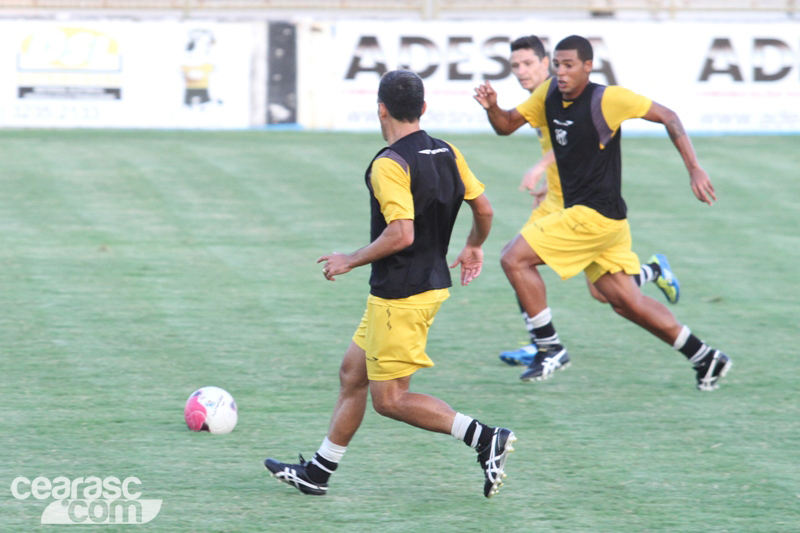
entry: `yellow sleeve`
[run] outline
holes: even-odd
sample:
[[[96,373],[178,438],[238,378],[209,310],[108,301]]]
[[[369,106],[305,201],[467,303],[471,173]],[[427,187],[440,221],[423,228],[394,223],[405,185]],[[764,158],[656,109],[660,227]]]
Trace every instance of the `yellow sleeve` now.
[[[536,89],[526,101],[516,107],[516,109],[529,123],[533,127],[547,127],[545,112],[545,101],[552,79],[553,78],[549,78]]]
[[[448,144],[453,151],[456,157],[456,161],[460,176],[465,187],[465,191],[464,200],[471,200],[476,198],[484,192],[485,188],[484,184],[477,179],[467,164],[463,156],[457,148],[449,143]]]
[[[605,88],[601,105],[603,115],[610,129],[615,133],[619,128],[621,124],[624,120],[643,117],[649,110],[652,104],[652,100],[620,86],[609,86]]]
[[[397,219],[414,219],[414,204],[411,189],[411,182],[410,175],[395,161],[387,157],[380,157],[373,162],[371,169],[371,181],[373,192],[380,205],[382,213],[387,224]]]

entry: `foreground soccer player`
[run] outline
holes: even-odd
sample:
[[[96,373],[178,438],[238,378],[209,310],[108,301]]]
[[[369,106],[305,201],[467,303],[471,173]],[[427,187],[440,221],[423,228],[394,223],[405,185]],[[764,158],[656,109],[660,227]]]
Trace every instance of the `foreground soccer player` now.
[[[340,391],[327,436],[312,460],[289,465],[270,458],[264,464],[273,476],[306,494],[321,495],[327,493],[329,477],[336,469],[364,416],[368,390],[377,413],[429,431],[450,434],[475,449],[484,474],[484,496],[492,498],[502,484],[506,459],[516,438],[510,429],[488,426],[453,410],[446,402],[428,395],[408,392],[411,375],[420,368],[434,366],[425,352],[428,331],[441,304],[449,295],[448,287],[452,286],[446,255],[452,231],[462,200],[472,209],[473,224],[465,246],[450,268],[461,265],[461,283],[465,286],[480,274],[483,261],[482,245],[489,234],[493,213],[482,184],[476,178],[455,146],[429,136],[418,125],[425,108],[423,80],[410,71],[398,70],[387,73],[381,80],[378,93],[378,111],[383,137],[390,146],[379,151],[365,174],[371,202],[371,244],[350,254],[332,253],[317,260],[324,263],[323,274],[331,281],[357,267],[371,263],[370,294],[364,316],[345,354],[340,370]]]
[[[556,76],[541,84],[525,102],[510,111],[494,109],[493,125],[499,133],[510,134],[527,122],[536,127],[547,127],[551,136],[563,193],[565,209],[542,218],[525,227],[505,249],[500,262],[528,316],[540,319],[534,330],[539,350],[550,369],[557,368],[566,353],[550,318],[544,283],[536,267],[546,263],[565,280],[583,271],[620,315],[642,327],[686,356],[695,368],[698,390],[714,390],[733,363],[727,355],[708,346],[677,321],[664,305],[643,295],[630,276],[640,273],[638,257],[632,252],[626,205],[621,195],[621,122],[638,117],[664,124],[689,173],[691,187],[697,198],[710,205],[716,199],[709,175],[700,167],[691,143],[676,113],[649,99],[617,86],[607,87],[589,82],[593,53],[589,40],[579,36],[569,36],[556,46],[554,57]],[[520,379],[535,379],[539,369],[530,366]]]
[[[534,209],[524,226],[529,225],[546,216],[564,209],[562,191],[550,135],[549,128],[536,128],[543,155],[540,161],[526,172],[519,189],[528,189],[534,197]],[[511,70],[521,87],[532,93],[543,83],[550,79],[550,62],[542,42],[536,35],[517,38],[510,45],[511,54],[510,61]],[[525,374],[529,380],[548,379],[555,368],[566,368],[570,362],[567,351],[560,352],[558,361],[546,359],[550,354],[545,351],[539,352],[534,331],[541,322],[547,322],[550,317],[530,317],[519,302],[521,314],[530,335],[530,343],[518,349],[503,351],[499,356],[502,361],[510,365],[532,365],[536,370]],[[668,301],[673,304],[678,302],[680,294],[679,281],[672,271],[666,257],[662,254],[655,254],[641,268],[640,272],[631,277],[638,286],[653,281],[664,294]],[[506,134],[500,128],[504,113],[497,105],[497,94],[487,81],[476,89],[475,99],[486,110],[488,119],[499,135]],[[587,283],[591,296],[602,303],[608,303],[606,299],[587,278]],[[542,173],[546,173],[546,179],[539,184]]]

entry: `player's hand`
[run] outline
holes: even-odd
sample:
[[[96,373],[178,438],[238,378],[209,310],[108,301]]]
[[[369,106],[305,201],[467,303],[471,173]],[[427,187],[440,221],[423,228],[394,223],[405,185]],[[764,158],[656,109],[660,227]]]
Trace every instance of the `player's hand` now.
[[[497,94],[491,86],[490,82],[488,80],[476,88],[475,89],[474,99],[479,102],[484,109],[488,109],[493,106],[497,105]]]
[[[546,181],[541,179],[546,167],[538,163],[526,172],[519,187],[520,192],[527,190],[534,198],[533,208],[536,208],[544,199],[547,193],[547,185]]]
[[[691,187],[696,197],[701,201],[709,205],[713,205],[713,201],[716,201],[716,197],[714,188],[707,173],[699,166],[690,170],[690,181]]]
[[[352,269],[348,255],[335,252],[329,255],[324,255],[317,259],[317,264],[325,261],[325,265],[323,267],[323,274],[325,278],[331,281],[335,281],[334,276],[347,273]]]
[[[542,182],[535,190],[531,191],[531,195],[533,196],[533,209],[537,208],[544,200],[547,194],[547,187],[546,182]]]
[[[466,286],[481,273],[483,261],[483,251],[481,246],[472,246],[467,244],[456,259],[450,266],[452,269],[461,263],[461,282],[462,286]]]

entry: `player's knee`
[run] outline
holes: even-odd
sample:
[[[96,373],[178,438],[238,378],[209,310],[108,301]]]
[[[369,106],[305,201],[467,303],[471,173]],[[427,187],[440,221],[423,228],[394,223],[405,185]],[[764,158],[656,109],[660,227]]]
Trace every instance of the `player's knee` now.
[[[376,412],[382,416],[394,419],[398,418],[397,414],[399,406],[395,398],[387,394],[375,394],[373,391],[372,398],[372,404]]]
[[[597,301],[603,304],[606,304],[610,302],[598,291],[591,291],[591,296]]]
[[[343,392],[351,393],[361,391],[365,392],[368,385],[368,380],[364,372],[360,371],[356,367],[351,361],[344,361],[341,366],[339,372],[340,387]]]
[[[595,300],[601,303],[606,304],[610,302],[597,287],[591,283],[587,283],[588,288],[591,295]]]
[[[520,268],[520,261],[510,249],[505,249],[501,255],[500,262],[502,269],[507,273],[512,272]]]

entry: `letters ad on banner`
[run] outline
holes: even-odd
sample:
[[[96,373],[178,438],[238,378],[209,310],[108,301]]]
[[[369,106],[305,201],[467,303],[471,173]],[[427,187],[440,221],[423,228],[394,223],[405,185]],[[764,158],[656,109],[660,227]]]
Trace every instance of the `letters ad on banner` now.
[[[334,106],[324,106],[332,129],[349,130],[377,130],[376,101],[378,80],[384,71],[405,67],[419,73],[425,82],[428,107],[422,126],[431,130],[464,131],[491,131],[482,108],[472,98],[474,87],[488,79],[498,92],[500,107],[513,108],[528,97],[510,72],[509,43],[517,37],[534,34],[542,38],[550,55],[557,42],[571,34],[583,35],[592,41],[595,55],[592,81],[608,85],[622,85],[677,111],[688,131],[713,133],[800,132],[800,25],[789,23],[757,24],[742,23],[575,21],[528,20],[480,22],[438,22],[344,21],[333,24],[329,59],[336,64],[334,86],[323,86],[328,99],[337,94]],[[663,132],[663,126],[635,120],[626,122],[624,130],[643,133]]]
[[[252,53],[259,29],[263,40],[264,26],[247,23],[95,21],[0,21],[0,127],[241,128],[250,126]]]

